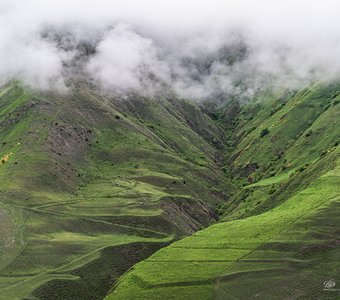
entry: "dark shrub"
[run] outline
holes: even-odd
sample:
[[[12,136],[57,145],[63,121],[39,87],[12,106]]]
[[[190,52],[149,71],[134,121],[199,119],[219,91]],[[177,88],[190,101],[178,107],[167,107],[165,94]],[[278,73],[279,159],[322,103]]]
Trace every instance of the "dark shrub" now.
[[[266,128],[262,129],[260,133],[260,136],[261,138],[267,135],[268,133],[269,135],[269,130],[266,126]]]

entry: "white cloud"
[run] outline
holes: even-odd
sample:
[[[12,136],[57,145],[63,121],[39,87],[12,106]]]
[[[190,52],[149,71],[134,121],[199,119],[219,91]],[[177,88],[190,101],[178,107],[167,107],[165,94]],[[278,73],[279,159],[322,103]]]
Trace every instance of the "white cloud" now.
[[[250,93],[266,85],[281,85],[296,86],[310,81],[337,79],[340,73],[340,20],[337,15],[340,8],[339,2],[334,0],[288,0],[284,1],[266,0],[202,0],[198,1],[182,0],[57,0],[0,0],[0,84],[15,77],[34,87],[41,88],[61,87],[66,79],[76,75],[74,63],[105,88],[151,93],[167,88],[187,97],[202,98],[231,92],[237,94]]]
[[[109,31],[97,45],[96,49],[97,53],[90,59],[86,70],[106,88],[142,90],[151,86],[146,86],[143,84],[149,84],[148,79],[151,73],[156,73],[161,77],[167,67],[157,58],[157,50],[151,39],[144,38],[130,30],[126,25],[120,24],[113,29]]]

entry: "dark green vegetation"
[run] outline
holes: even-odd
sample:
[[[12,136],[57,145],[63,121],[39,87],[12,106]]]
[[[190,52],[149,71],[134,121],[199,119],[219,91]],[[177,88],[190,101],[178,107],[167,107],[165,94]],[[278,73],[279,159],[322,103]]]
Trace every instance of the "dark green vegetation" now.
[[[339,158],[340,124],[340,85],[314,85],[302,91],[260,95],[248,104],[230,102],[221,109],[201,108],[189,101],[131,96],[126,99],[101,94],[85,84],[75,84],[67,95],[39,94],[22,88],[17,84],[11,84],[0,91],[0,252],[0,299],[104,299],[183,299],[338,299],[339,293],[332,291],[323,291],[323,282],[331,278],[340,284],[339,259],[339,236],[340,162]]]

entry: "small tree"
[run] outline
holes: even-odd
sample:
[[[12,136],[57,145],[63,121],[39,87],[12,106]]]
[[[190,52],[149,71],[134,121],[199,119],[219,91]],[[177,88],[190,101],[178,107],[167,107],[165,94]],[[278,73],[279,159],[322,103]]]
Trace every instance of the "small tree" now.
[[[266,126],[266,128],[262,129],[260,133],[260,136],[261,138],[267,135],[268,133],[269,135],[269,130]]]

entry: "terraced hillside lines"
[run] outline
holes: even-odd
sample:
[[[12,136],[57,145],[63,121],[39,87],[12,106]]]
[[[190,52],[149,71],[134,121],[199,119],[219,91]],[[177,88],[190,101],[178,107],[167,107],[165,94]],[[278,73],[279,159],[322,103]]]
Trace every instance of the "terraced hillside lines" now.
[[[338,84],[317,84],[302,91],[277,95],[267,94],[265,99],[238,106],[229,104],[222,113],[220,122],[225,121],[226,127],[233,132],[234,141],[230,146],[225,171],[240,185],[227,202],[218,208],[221,222],[172,244],[140,263],[122,277],[107,299],[295,299],[338,299],[339,294],[323,290],[323,282],[329,278],[339,280],[340,275],[338,262],[340,253],[339,249],[340,227],[339,213],[340,201],[340,171],[339,167],[340,113]],[[260,135],[263,128],[268,128],[267,134]],[[225,115],[231,119],[225,120]]]
[[[215,205],[224,201],[235,187],[217,166],[222,164],[221,153],[214,143],[223,140],[222,130],[196,106],[185,100],[177,106],[167,99],[160,100],[161,104],[151,98],[141,98],[136,96],[123,100],[96,92],[85,84],[74,84],[68,94],[39,93],[22,88],[19,83],[12,83],[0,92],[0,157],[12,153],[4,164],[0,165],[0,194],[1,212],[10,219],[3,218],[4,241],[14,240],[13,246],[5,248],[6,256],[1,257],[0,280],[0,299],[20,299],[27,298],[50,299],[103,299],[122,273],[170,242],[203,228],[216,221]],[[185,113],[189,107],[194,113]]]
[[[340,113],[338,84],[316,84],[298,92],[264,93],[249,103],[228,104],[223,108],[208,113],[188,100],[146,97],[129,95],[124,99],[97,91],[85,83],[72,84],[68,94],[39,93],[22,88],[19,83],[11,83],[0,91],[0,159],[0,197],[1,251],[7,253],[0,259],[0,299],[104,299],[210,299],[297,299],[324,299],[338,296],[322,291],[322,282],[328,279],[340,280],[338,271],[339,251],[339,167]]]
[[[304,283],[310,288],[312,282],[320,280],[317,286],[312,289],[322,297],[328,297],[322,291],[322,281],[327,276],[339,278],[336,268],[328,269],[326,264],[332,264],[332,257],[338,256],[336,246],[340,228],[338,215],[324,215],[323,212],[329,212],[336,206],[338,211],[340,200],[340,166],[315,181],[306,189],[297,194],[279,206],[265,213],[243,219],[220,223],[196,233],[161,250],[146,260],[136,265],[133,270],[122,277],[116,289],[107,299],[190,299],[251,299],[259,292],[263,299],[282,299],[286,297],[306,296],[309,292]],[[298,283],[289,279],[289,274],[306,277]],[[285,286],[283,290],[279,288],[283,278]],[[273,285],[266,285],[268,277]],[[321,258],[324,265],[320,266]]]

